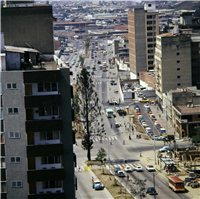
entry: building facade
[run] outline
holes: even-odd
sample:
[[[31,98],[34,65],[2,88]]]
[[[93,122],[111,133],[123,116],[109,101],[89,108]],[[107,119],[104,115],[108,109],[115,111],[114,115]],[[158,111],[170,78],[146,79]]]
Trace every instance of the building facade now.
[[[161,104],[162,104],[163,94],[172,89],[187,87],[192,85],[191,70],[191,44],[190,39],[187,35],[176,33],[178,34],[169,33],[165,33],[157,36],[155,54],[155,68],[156,90],[156,94]]]
[[[60,198],[75,198],[75,185],[74,166],[76,166],[75,157],[73,151],[73,144],[75,140],[72,128],[73,113],[71,107],[71,89],[69,76],[70,74],[69,68],[61,68],[58,70],[31,70],[25,71],[21,70],[11,71],[1,71],[2,85],[2,99],[1,108],[2,106],[1,122],[2,126],[1,131],[1,160],[3,160],[1,164],[1,172],[3,176],[1,184],[2,189],[2,199],[19,199]]]
[[[154,69],[154,53],[156,42],[156,37],[159,33],[158,18],[158,13],[155,9],[155,4],[145,4],[144,8],[135,8],[132,10],[128,12],[128,16],[129,44],[129,52],[130,68],[131,72],[139,76],[139,72],[144,71],[146,71]]]

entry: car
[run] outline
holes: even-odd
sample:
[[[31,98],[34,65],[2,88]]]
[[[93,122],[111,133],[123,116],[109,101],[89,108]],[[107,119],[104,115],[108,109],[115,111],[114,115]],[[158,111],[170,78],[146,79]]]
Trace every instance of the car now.
[[[155,126],[160,123],[157,121],[155,121],[154,124]]]
[[[135,108],[136,111],[140,111],[140,108],[138,107]]]
[[[146,192],[147,194],[152,195],[157,195],[158,194],[155,189],[154,187],[149,187]]]
[[[161,126],[157,127],[157,129],[159,130],[163,127]]]
[[[161,148],[160,150],[159,148],[159,152],[162,153],[163,152],[167,152],[169,150],[165,148]]]
[[[126,176],[124,172],[121,170],[119,171],[118,172],[118,177],[125,177]]]
[[[94,72],[92,72],[91,75],[94,75]]]
[[[95,56],[96,57],[97,57],[96,53]]]
[[[136,166],[135,169],[138,173],[139,172],[143,171],[142,167],[140,166]]]
[[[144,127],[148,124],[145,122],[143,122],[142,125]]]
[[[103,190],[105,186],[100,183],[102,182],[98,181],[94,181],[93,186],[94,189],[97,190]]]
[[[151,107],[147,104],[144,105],[145,109],[147,109]]]
[[[96,62],[99,64],[101,64],[101,61]]]
[[[146,121],[143,119],[141,119],[140,122],[141,124]]]
[[[166,133],[166,132],[165,128],[160,128],[160,134]]]
[[[160,138],[156,135],[155,135],[150,138],[153,140],[159,140]]]
[[[152,121],[155,122],[158,120],[155,118],[154,117]]]
[[[151,121],[154,117],[155,119],[155,115],[153,114],[151,114],[150,117]]]
[[[145,98],[144,96],[142,99],[139,99],[139,102],[149,102],[150,100]]]
[[[136,113],[137,116],[142,114],[139,112]]]
[[[109,105],[118,105],[120,104],[116,101],[113,101],[109,102]]]
[[[119,128],[121,125],[119,123],[115,123],[115,128]]]
[[[114,167],[114,170],[117,174],[119,170],[120,172],[121,168],[119,166],[115,166],[117,167]]]
[[[155,169],[153,165],[147,165],[146,168],[147,171],[155,171]]]
[[[78,65],[75,66],[78,67]]]
[[[132,172],[132,170],[130,166],[126,166],[125,170],[124,168],[125,172]]]
[[[139,108],[139,107],[140,106],[136,105],[135,104],[134,109]]]
[[[146,130],[147,134],[149,132],[153,132],[152,131],[150,127],[147,127]]]

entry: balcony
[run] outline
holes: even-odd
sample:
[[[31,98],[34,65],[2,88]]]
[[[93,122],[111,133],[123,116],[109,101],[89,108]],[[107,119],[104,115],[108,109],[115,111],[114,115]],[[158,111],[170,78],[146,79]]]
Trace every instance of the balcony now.
[[[32,132],[49,131],[55,131],[62,130],[62,119],[54,119],[50,120],[29,120],[25,122],[26,128],[26,132],[29,133],[27,132]]]
[[[64,168],[60,168],[62,169],[54,169],[38,170],[28,170],[27,172],[28,182],[46,181],[58,180],[62,180],[66,177],[65,176]]]
[[[63,192],[59,193],[55,193],[41,194],[34,194],[36,195],[32,194],[28,195],[28,199],[65,199],[65,193]]]
[[[61,95],[59,94],[57,95],[47,95],[31,96],[25,96],[25,106],[26,108],[41,107],[59,106],[61,106]]]
[[[64,144],[48,144],[44,145],[31,145],[27,146],[27,157],[39,157],[43,156],[58,155],[63,155],[63,150],[64,152],[63,145]]]
[[[40,70],[42,71],[27,71],[23,73],[24,79],[24,83],[35,83],[52,82],[59,82],[60,80],[60,71],[58,70],[49,71],[45,70]]]

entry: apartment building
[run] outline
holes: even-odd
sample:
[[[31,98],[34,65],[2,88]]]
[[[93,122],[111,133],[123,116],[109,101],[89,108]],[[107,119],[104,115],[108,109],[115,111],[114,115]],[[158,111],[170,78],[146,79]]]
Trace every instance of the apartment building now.
[[[188,88],[184,88],[173,90],[171,90],[164,95],[164,99],[166,107],[166,109],[167,121],[174,127],[174,131],[179,134],[180,137],[193,137],[193,136],[198,134],[196,127],[200,125],[200,106],[199,108],[200,100],[200,91],[195,87],[186,87]]]
[[[173,33],[165,33],[157,36],[156,40],[155,57],[155,68],[156,90],[156,94],[158,97],[159,104],[162,105],[163,94],[172,89],[173,90],[177,88],[187,87],[192,85],[191,68],[191,45],[190,36],[184,34],[176,33],[177,32],[175,29]]]
[[[1,71],[2,85],[2,108],[1,122],[2,126],[1,131],[1,155],[2,165],[1,163],[2,180],[1,184],[2,188],[2,198],[14,199],[22,198],[20,199],[59,198],[75,198],[75,191],[74,160],[73,146],[74,140],[72,130],[72,126],[71,91],[69,76],[69,68],[61,68],[57,70]]]
[[[144,8],[135,8],[132,10],[128,12],[128,23],[129,37],[128,35],[129,41],[129,51],[130,69],[133,74],[137,79],[141,71],[146,71],[154,69],[154,54],[156,42],[156,37],[159,33],[158,18],[158,13],[155,9],[155,4],[149,3],[144,5]]]

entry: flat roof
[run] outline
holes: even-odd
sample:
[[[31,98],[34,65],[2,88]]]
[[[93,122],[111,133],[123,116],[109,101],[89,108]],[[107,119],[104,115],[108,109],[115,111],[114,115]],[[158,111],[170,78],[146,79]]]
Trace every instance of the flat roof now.
[[[178,106],[174,106],[182,113],[180,114],[189,115],[193,115],[200,114],[200,107],[194,107],[196,106],[192,107],[187,107],[187,105],[176,105]]]

